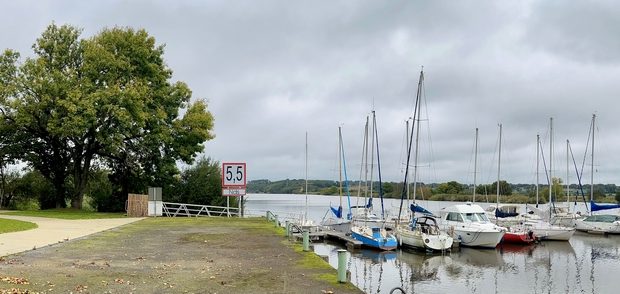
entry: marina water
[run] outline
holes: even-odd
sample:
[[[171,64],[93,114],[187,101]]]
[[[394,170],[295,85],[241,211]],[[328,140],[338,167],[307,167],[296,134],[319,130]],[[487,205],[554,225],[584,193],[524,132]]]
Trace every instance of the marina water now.
[[[401,287],[408,293],[619,293],[620,265],[620,236],[591,235],[578,232],[567,242],[544,241],[530,246],[512,245],[501,245],[494,249],[484,249],[462,248],[443,254],[432,254],[404,249],[388,252],[364,249],[348,252],[347,270],[351,273],[351,282],[367,293],[389,293],[394,287]],[[277,214],[282,222],[287,219],[300,217],[306,212],[305,195],[259,194],[248,194],[246,200],[246,215],[264,216],[267,210]],[[337,207],[340,203],[338,196],[325,196],[309,195],[307,213],[309,218],[318,223],[329,213],[329,205]],[[317,254],[329,256],[329,262],[335,269],[337,266],[337,250],[343,248],[340,244],[316,243],[313,248]],[[417,202],[434,213],[456,202],[426,201]],[[397,213],[400,201],[396,199],[384,199],[387,212]],[[380,199],[374,199],[374,212],[380,214]],[[362,205],[363,200],[351,197],[351,205]],[[585,214],[585,207],[581,203],[576,209]],[[343,208],[346,212],[348,205],[346,198],[343,198]],[[479,203],[484,209],[490,203]],[[617,209],[607,213],[618,214]]]

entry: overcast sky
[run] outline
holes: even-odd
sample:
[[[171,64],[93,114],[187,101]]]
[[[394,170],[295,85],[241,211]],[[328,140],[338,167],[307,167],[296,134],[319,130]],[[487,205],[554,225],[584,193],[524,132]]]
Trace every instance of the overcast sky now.
[[[620,184],[620,120],[620,5],[612,1],[281,1],[2,1],[0,47],[18,50],[24,56],[31,55],[33,42],[51,22],[74,25],[83,28],[83,37],[89,37],[106,27],[123,26],[146,29],[161,44],[165,44],[165,60],[174,73],[174,79],[185,81],[193,91],[193,98],[206,98],[215,117],[215,139],[205,144],[205,154],[219,161],[247,162],[248,179],[304,178],[304,135],[309,132],[309,179],[338,179],[337,126],[342,126],[349,179],[359,179],[364,122],[374,106],[377,116],[383,181],[403,181],[405,120],[411,116],[420,70],[423,65],[426,79],[419,161],[420,181],[473,183],[475,128],[480,128],[477,183],[492,183],[497,177],[498,124],[503,123],[501,178],[513,183],[534,183],[536,178],[536,135],[541,134],[547,167],[549,163],[549,118],[554,117],[554,150],[552,168],[555,176],[566,177],[566,139],[570,140],[577,165],[581,167],[593,113],[597,114],[595,138],[595,182]],[[590,178],[588,158],[584,178]],[[575,182],[575,171],[570,170],[570,181]]]

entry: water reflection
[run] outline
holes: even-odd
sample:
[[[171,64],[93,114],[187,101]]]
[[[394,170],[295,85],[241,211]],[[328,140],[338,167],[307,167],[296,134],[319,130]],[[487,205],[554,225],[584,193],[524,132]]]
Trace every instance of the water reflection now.
[[[493,250],[463,248],[444,255],[430,255],[423,252],[404,250],[386,253],[369,250],[359,250],[349,253],[347,267],[351,275],[351,281],[366,293],[387,293],[395,287],[402,287],[408,293],[575,293],[616,293],[615,279],[620,276],[620,268],[618,264],[620,253],[620,237],[615,236],[607,237],[576,234],[570,242],[544,242],[527,246],[522,246],[505,244]],[[315,244],[316,251],[320,254],[329,255],[332,266],[337,267],[337,251],[339,244]]]
[[[506,245],[490,250],[463,248],[444,255],[428,255],[423,252],[400,250],[388,253],[366,250],[358,250],[348,254],[347,268],[351,275],[351,282],[367,293],[388,293],[395,287],[401,287],[410,293],[618,293],[617,280],[620,276],[620,236],[605,236],[576,233],[569,242],[544,242],[527,247]],[[296,197],[289,195],[284,197],[274,196],[253,196],[246,206],[257,215],[264,215],[266,210],[274,211],[281,217],[302,212],[304,196]],[[330,202],[336,203],[337,198],[317,196],[309,198],[309,208],[308,215],[318,223],[324,215]],[[316,243],[315,250],[318,254],[328,255],[330,264],[337,268],[337,250],[343,247],[336,244],[328,244]],[[452,203],[428,202],[425,207],[435,211]],[[385,202],[390,205],[389,199]]]

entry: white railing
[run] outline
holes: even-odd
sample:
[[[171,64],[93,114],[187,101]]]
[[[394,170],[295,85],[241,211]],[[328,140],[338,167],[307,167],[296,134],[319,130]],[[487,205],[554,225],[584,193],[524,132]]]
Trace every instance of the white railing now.
[[[163,216],[174,217],[178,216],[191,217],[197,217],[201,216],[205,217],[212,216],[240,216],[239,209],[240,208],[232,207],[212,206],[208,205],[188,204],[180,203],[162,202],[162,210]]]

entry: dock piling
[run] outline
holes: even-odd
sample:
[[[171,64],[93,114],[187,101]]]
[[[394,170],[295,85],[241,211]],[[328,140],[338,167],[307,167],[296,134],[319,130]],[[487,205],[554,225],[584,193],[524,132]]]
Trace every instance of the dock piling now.
[[[346,267],[346,262],[347,264],[346,257],[346,253],[347,251],[343,249],[339,249],[338,252],[338,282],[341,283],[345,283],[347,282]]]
[[[303,251],[310,251],[309,244],[309,231],[305,230],[303,232]]]
[[[289,222],[287,219],[285,222],[285,234],[287,238],[290,237],[290,233]]]

